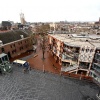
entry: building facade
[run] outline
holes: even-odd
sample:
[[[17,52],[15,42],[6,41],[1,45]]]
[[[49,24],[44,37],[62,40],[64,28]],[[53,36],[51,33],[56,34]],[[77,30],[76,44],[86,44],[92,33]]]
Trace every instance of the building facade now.
[[[28,51],[28,50],[32,50],[32,46],[31,39],[30,37],[28,37],[15,41],[1,45],[0,48],[0,53],[4,52],[4,53],[8,54],[9,58],[13,58],[19,55]]]
[[[56,62],[60,64],[61,66],[61,72],[66,72],[70,73],[79,74],[87,76],[91,76],[93,71],[94,71],[93,66],[96,62],[95,57],[98,51],[99,54],[98,55],[100,54],[100,36],[92,35],[85,36],[81,35],[71,34],[50,34],[48,35],[49,49],[50,51],[54,58],[55,58]],[[100,83],[100,72],[99,70],[99,75],[97,76]],[[100,57],[98,57],[99,61],[98,59],[99,66],[100,64]],[[94,68],[97,69],[99,68]],[[99,67],[100,69],[100,66]]]

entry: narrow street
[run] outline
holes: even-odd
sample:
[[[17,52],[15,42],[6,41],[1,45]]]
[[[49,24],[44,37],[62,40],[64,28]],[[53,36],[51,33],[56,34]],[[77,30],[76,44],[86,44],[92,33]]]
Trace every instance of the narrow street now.
[[[48,71],[46,72],[59,73],[60,73],[60,70],[61,66],[57,63],[56,62],[52,55],[51,54],[48,49],[48,47],[46,48],[44,56],[45,57],[44,61],[42,58],[43,58],[42,50],[40,45],[40,41],[38,39],[37,49],[35,53],[33,51],[32,55],[34,55],[27,59],[27,60],[30,64],[31,67],[36,69]]]

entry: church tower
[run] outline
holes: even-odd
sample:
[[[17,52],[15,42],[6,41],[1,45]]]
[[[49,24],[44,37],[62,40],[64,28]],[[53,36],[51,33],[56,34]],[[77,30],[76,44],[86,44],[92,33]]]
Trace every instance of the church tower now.
[[[99,25],[100,23],[100,16],[99,18]]]
[[[21,24],[25,25],[26,21],[25,20],[24,14],[22,13],[21,12],[20,17]]]

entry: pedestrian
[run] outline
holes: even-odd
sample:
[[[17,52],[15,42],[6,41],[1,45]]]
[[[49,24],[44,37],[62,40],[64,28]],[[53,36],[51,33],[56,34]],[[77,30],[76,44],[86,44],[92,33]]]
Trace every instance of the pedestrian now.
[[[26,62],[24,65],[24,72],[26,72],[30,70],[31,70],[29,63],[30,62]]]

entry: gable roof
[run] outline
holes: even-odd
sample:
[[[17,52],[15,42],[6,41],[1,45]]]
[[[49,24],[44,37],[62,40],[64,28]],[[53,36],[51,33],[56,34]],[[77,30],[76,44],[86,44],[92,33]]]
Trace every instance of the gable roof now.
[[[5,26],[3,27],[7,26],[11,26],[11,23],[8,21],[2,21],[2,26]]]
[[[3,43],[4,44],[8,43],[21,39],[21,36],[19,35],[23,35],[24,39],[25,38],[29,36],[23,32],[19,30],[14,31],[16,30],[12,31],[4,32],[0,33],[0,39]]]

